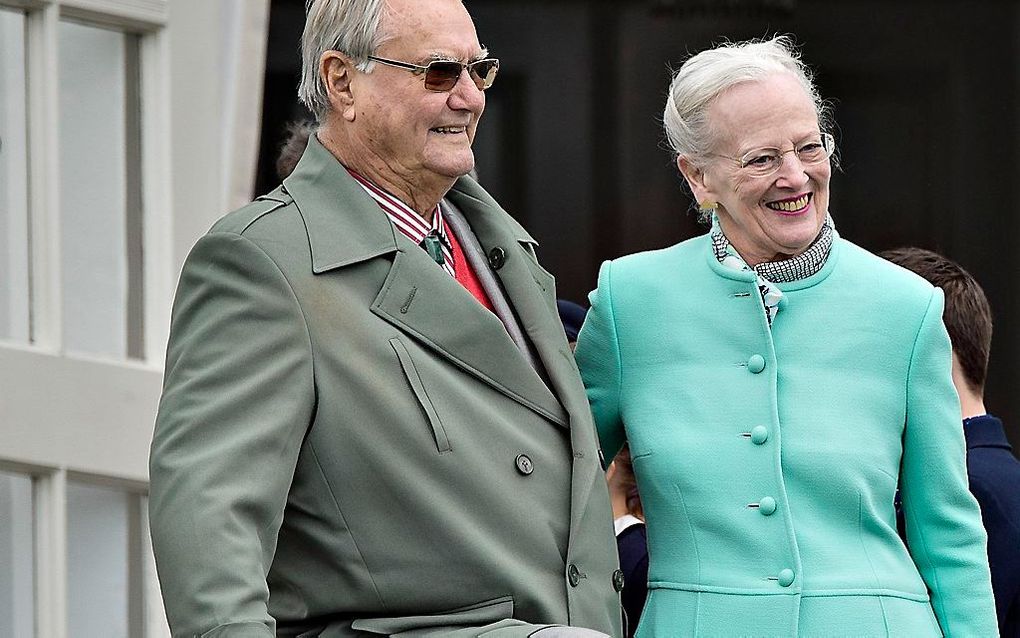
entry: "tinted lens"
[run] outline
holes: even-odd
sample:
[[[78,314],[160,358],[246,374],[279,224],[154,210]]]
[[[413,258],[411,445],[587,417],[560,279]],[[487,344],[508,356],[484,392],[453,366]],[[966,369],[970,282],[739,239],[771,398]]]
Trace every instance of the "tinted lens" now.
[[[456,84],[464,67],[461,63],[450,61],[432,61],[427,65],[427,69],[425,75],[425,88],[432,91],[447,91],[452,89]]]
[[[499,63],[498,59],[485,59],[474,62],[468,65],[469,71],[478,88],[483,90],[489,88],[492,84],[498,71]]]

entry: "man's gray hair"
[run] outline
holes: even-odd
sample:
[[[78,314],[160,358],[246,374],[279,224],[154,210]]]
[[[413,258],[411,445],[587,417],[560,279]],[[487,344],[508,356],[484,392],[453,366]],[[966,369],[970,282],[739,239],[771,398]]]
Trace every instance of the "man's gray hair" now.
[[[306,0],[306,20],[301,42],[302,58],[302,76],[298,91],[299,100],[313,112],[320,124],[331,109],[326,86],[319,74],[319,65],[322,54],[331,50],[339,51],[350,57],[361,71],[369,71],[374,64],[368,59],[382,43],[380,28],[386,0]]]
[[[791,38],[785,35],[766,40],[753,40],[736,43],[725,43],[714,48],[700,52],[687,60],[673,77],[663,115],[663,123],[669,144],[675,153],[689,158],[696,164],[700,164],[707,159],[714,141],[708,115],[709,108],[714,99],[732,86],[745,82],[760,80],[774,73],[790,73],[797,79],[814,103],[820,126],[823,131],[829,128],[829,108],[822,100],[814,84],[811,71],[804,64]]]

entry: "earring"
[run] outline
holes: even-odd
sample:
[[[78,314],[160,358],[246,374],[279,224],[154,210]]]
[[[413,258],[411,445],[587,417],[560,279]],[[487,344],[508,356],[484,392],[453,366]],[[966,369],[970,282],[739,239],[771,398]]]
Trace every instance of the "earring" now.
[[[709,214],[714,212],[718,206],[717,202],[707,200],[699,203],[699,211],[704,214]]]

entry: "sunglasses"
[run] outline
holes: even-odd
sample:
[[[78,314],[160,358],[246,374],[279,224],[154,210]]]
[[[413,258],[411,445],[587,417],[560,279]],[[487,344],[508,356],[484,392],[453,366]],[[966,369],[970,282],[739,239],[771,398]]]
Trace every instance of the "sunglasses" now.
[[[497,74],[499,67],[499,60],[494,58],[487,58],[468,63],[448,60],[434,60],[423,66],[405,62],[368,55],[368,59],[386,65],[407,70],[416,75],[424,74],[424,83],[427,90],[437,92],[450,91],[455,87],[464,69],[468,70],[469,75],[479,90],[488,89],[492,84]]]

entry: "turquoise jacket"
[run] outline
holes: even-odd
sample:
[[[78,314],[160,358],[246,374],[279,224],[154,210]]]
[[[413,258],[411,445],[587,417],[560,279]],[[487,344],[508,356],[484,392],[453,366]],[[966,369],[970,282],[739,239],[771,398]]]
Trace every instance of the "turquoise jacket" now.
[[[607,459],[628,440],[648,524],[649,596],[637,636],[996,636],[995,614],[978,506],[967,489],[964,440],[950,372],[950,343],[942,322],[943,293],[916,276],[837,237],[824,269],[807,279],[779,286],[785,295],[771,330],[752,274],[723,267],[713,256],[708,234],[665,249],[633,255],[604,264],[576,353]],[[907,523],[907,545],[897,536],[893,501],[899,486]]]

